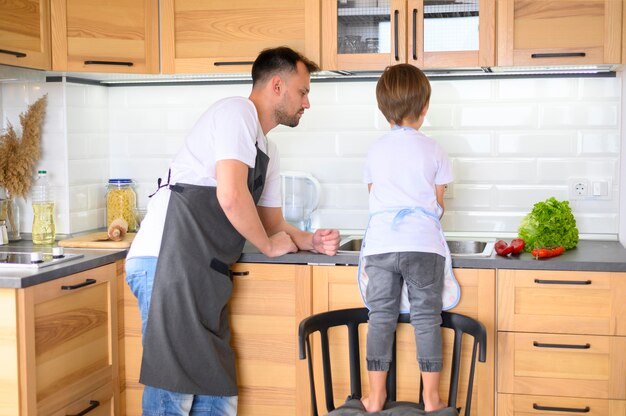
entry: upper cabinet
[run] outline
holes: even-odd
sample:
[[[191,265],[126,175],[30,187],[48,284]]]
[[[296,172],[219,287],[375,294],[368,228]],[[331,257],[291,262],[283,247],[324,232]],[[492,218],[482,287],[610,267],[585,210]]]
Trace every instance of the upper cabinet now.
[[[249,72],[252,64],[260,51],[268,47],[289,46],[301,52],[314,61],[319,62],[320,16],[320,0],[277,0],[273,1],[241,0],[235,1],[227,0],[200,1],[196,0],[161,0],[161,27],[162,73],[212,73]]]
[[[493,66],[495,62],[495,0],[452,0],[443,2],[439,0],[322,0],[322,65],[325,70],[382,70],[388,65],[399,63],[409,63],[422,68],[451,68]]]
[[[52,0],[52,70],[65,71],[134,73],[159,73],[158,16],[158,0],[108,0],[104,2],[100,0]]]
[[[622,14],[623,2],[616,0],[498,0],[498,66],[582,65],[587,64],[617,64],[621,62]]]
[[[3,64],[40,69],[51,69],[50,46],[50,13],[48,0],[2,0],[0,4],[0,64]]]

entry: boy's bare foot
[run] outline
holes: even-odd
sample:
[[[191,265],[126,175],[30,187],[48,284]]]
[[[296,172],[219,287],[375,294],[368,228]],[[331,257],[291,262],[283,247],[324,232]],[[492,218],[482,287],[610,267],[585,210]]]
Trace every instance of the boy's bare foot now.
[[[377,398],[371,396],[365,397],[361,399],[363,405],[368,413],[382,411],[385,403],[386,397],[384,396]]]
[[[424,410],[427,412],[431,412],[433,411],[440,410],[447,407],[447,405],[442,402],[438,402],[440,403],[436,406],[425,405],[425,406]]]

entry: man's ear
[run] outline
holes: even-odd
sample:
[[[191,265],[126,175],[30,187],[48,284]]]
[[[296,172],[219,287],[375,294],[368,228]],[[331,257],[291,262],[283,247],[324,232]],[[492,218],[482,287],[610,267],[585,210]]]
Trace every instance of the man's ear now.
[[[272,91],[276,94],[280,94],[282,89],[284,85],[282,80],[280,76],[276,75],[271,78],[270,83]]]

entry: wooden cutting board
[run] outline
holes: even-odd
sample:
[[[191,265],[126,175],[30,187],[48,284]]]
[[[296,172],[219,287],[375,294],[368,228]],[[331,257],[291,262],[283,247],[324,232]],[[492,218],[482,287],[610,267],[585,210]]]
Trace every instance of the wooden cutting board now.
[[[107,232],[97,232],[59,241],[58,245],[62,247],[71,248],[93,248],[116,249],[124,249],[129,248],[136,234],[137,233],[127,233],[124,239],[120,241],[103,240],[107,238]]]

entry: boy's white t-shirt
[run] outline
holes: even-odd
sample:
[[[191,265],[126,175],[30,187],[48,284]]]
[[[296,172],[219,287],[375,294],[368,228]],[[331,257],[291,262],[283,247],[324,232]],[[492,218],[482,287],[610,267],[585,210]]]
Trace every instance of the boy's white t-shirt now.
[[[281,195],[278,151],[275,145],[267,140],[258,121],[258,115],[254,105],[249,99],[242,97],[229,97],[216,102],[203,114],[185,140],[183,147],[174,158],[170,166],[170,184],[181,183],[209,186],[216,186],[216,162],[222,160],[238,160],[254,168],[256,157],[256,144],[260,150],[267,154],[270,159],[263,191],[258,205],[268,207],[281,207]],[[164,227],[170,192],[169,188],[163,187],[149,200],[147,213],[126,257],[158,256]],[[166,171],[161,179],[166,183],[168,174]]]
[[[370,219],[366,233],[366,239],[362,255],[368,255],[395,252],[417,251],[436,253],[446,257],[445,249],[441,243],[441,232],[437,221],[419,213],[419,209],[437,215],[441,212],[436,197],[435,186],[450,183],[453,179],[451,165],[446,153],[436,141],[416,130],[408,128],[396,128],[377,140],[368,151],[364,172],[363,181],[367,184],[373,184],[369,196]],[[414,212],[399,219],[394,227],[393,220],[398,211],[407,208],[417,208]]]

